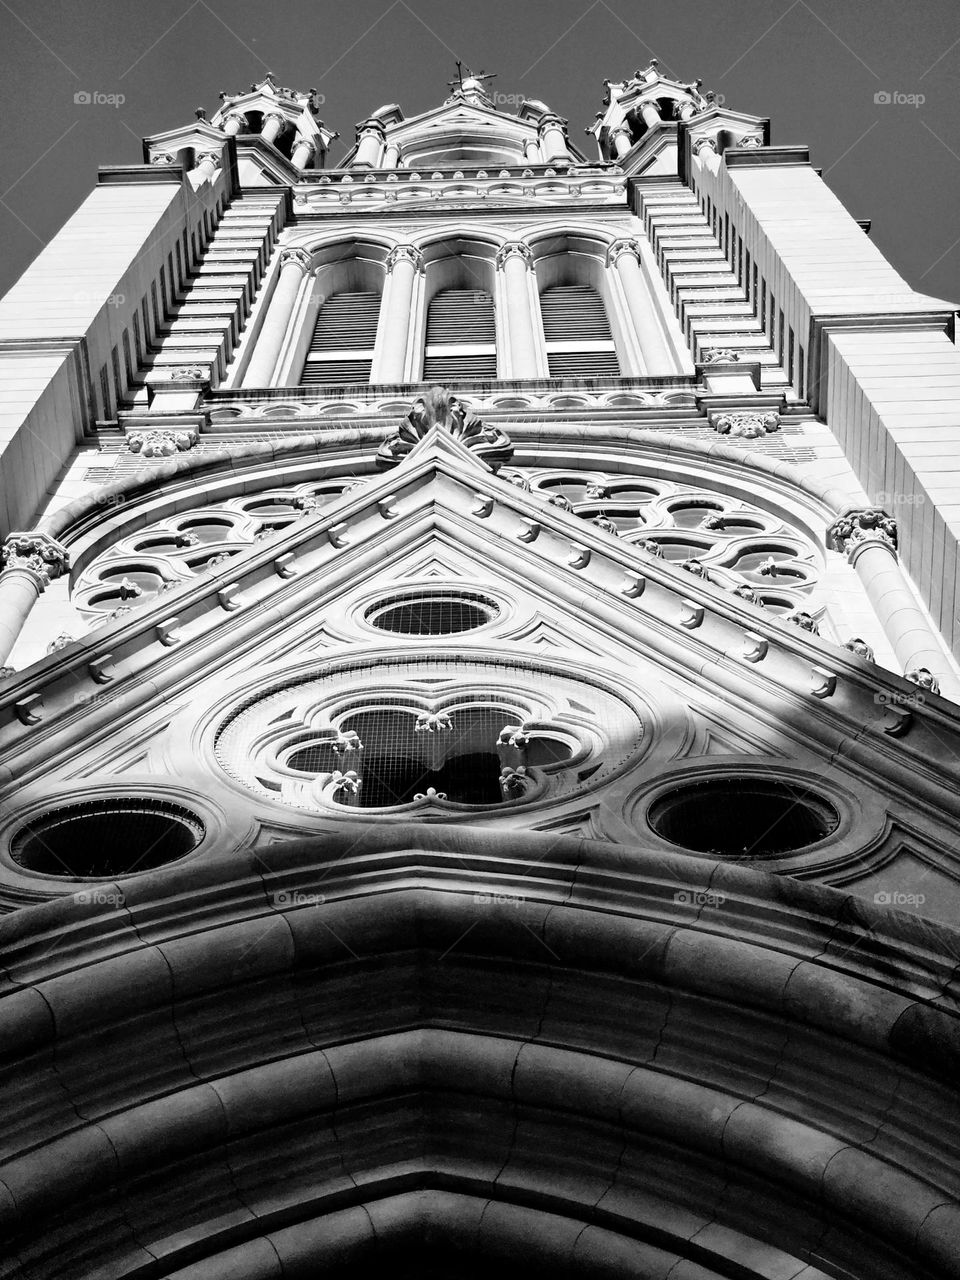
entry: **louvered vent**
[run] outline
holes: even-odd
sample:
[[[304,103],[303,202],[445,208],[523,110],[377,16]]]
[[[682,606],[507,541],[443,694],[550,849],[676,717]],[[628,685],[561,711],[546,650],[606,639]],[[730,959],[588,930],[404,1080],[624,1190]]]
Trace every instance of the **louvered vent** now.
[[[340,292],[332,295],[324,301],[318,316],[299,385],[308,385],[368,382],[370,378],[380,307],[380,294],[373,292]]]
[[[620,370],[615,348],[603,301],[596,289],[588,285],[561,285],[548,288],[539,296],[550,376],[580,377],[619,376]]]
[[[443,381],[474,378],[495,378],[497,373],[495,316],[492,297],[482,289],[446,289],[436,294],[429,304],[423,378],[427,381]]]

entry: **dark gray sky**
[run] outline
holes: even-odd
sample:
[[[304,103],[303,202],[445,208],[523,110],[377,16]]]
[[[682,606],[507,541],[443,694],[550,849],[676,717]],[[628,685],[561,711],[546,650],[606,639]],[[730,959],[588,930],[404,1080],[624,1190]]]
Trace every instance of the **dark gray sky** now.
[[[955,0],[553,0],[336,0],[0,0],[4,135],[0,196],[0,233],[5,251],[0,271],[2,294],[95,184],[97,164],[141,162],[140,137],[186,122],[200,104],[212,114],[221,89],[237,93],[270,69],[282,85],[318,89],[325,97],[322,118],[343,135],[330,152],[334,164],[352,139],[354,124],[383,102],[398,102],[408,117],[441,102],[456,59],[498,73],[496,92],[538,98],[570,120],[571,136],[590,155],[596,154],[583,131],[601,105],[602,80],[622,78],[656,54],[665,70],[722,93],[731,108],[772,117],[773,142],[809,144],[813,160],[856,218],[873,218],[873,239],[916,289],[960,302],[960,94],[960,4]],[[125,96],[120,106],[74,103],[78,91]],[[874,102],[877,92],[925,97],[921,104]]]

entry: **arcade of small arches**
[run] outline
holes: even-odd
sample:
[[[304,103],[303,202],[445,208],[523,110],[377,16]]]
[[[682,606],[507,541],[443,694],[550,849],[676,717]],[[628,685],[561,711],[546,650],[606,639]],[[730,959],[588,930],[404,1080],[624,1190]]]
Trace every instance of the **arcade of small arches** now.
[[[425,243],[389,244],[359,237],[314,248],[291,245],[280,252],[272,290],[250,354],[240,375],[244,387],[363,383],[386,384],[464,379],[675,375],[692,371],[688,357],[669,335],[656,299],[656,272],[647,261],[649,250],[639,238],[586,231],[542,231],[525,239],[499,240],[463,230],[451,230]]]

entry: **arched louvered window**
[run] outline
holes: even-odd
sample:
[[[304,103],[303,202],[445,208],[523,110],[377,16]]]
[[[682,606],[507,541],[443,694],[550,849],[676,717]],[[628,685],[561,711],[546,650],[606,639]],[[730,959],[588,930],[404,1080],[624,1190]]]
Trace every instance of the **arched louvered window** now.
[[[495,378],[497,373],[495,317],[493,299],[486,291],[476,288],[449,288],[435,294],[428,307],[426,342],[423,377],[427,381],[442,381],[464,378]]]
[[[598,291],[589,284],[551,285],[540,294],[540,303],[550,376],[592,377],[609,375],[619,376],[620,370],[615,347],[603,300]]]
[[[309,385],[368,382],[370,378],[380,307],[380,293],[344,291],[334,293],[325,300],[318,315],[299,385]]]

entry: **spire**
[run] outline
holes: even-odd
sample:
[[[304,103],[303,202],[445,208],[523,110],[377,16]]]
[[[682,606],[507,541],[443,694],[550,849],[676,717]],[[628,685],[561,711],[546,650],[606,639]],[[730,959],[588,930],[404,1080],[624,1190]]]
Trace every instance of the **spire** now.
[[[492,101],[486,87],[486,82],[496,77],[496,73],[485,73],[482,69],[475,73],[468,68],[463,67],[461,60],[456,61],[457,79],[447,82],[449,88],[453,90],[452,96],[445,101],[449,102],[460,100],[471,102],[477,105],[492,106]]]

